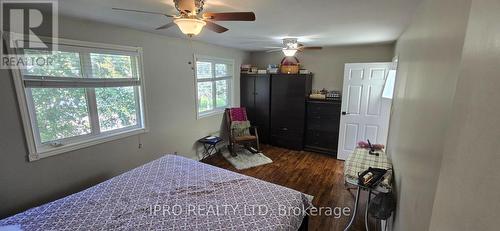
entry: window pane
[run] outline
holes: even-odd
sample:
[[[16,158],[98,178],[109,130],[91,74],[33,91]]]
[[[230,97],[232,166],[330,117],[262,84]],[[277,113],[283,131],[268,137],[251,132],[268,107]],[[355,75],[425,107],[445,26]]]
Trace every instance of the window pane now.
[[[86,94],[85,89],[75,88],[66,88],[62,89],[50,88],[33,88],[31,90],[35,107],[36,120],[42,143],[81,135],[88,134],[91,132]]]
[[[229,97],[228,96],[228,80],[219,80],[221,81],[216,81],[216,107],[224,107],[228,106]]]
[[[81,73],[80,58],[78,53],[56,51],[52,52],[47,51],[24,49],[24,57],[31,61],[28,62],[25,71],[24,69],[24,74],[38,76],[63,77],[81,77]]]
[[[226,77],[230,76],[229,71],[228,65],[226,64],[215,64],[215,71],[216,77]]]
[[[197,76],[198,79],[201,79],[212,78],[212,63],[210,62],[202,62],[198,61],[196,64]]]
[[[203,112],[211,110],[213,110],[213,96],[212,92],[213,92],[212,82],[200,82],[202,83],[198,83],[198,88],[197,86],[198,92],[198,112]]]
[[[96,98],[99,121],[99,124],[102,132],[137,125],[137,113],[138,107],[135,96],[134,87],[112,87],[110,88],[98,88],[95,90],[96,94]]]
[[[133,78],[132,58],[130,56],[122,55],[100,54],[95,53],[90,54],[91,57],[92,71],[94,78]]]

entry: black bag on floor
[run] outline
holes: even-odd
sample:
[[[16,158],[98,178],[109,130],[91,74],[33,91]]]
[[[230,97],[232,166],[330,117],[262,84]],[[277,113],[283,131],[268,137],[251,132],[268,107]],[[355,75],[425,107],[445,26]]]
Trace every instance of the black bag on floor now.
[[[393,196],[392,193],[378,193],[370,202],[368,210],[369,214],[373,217],[380,220],[387,220],[390,216],[391,218],[392,213],[395,209],[396,204]]]

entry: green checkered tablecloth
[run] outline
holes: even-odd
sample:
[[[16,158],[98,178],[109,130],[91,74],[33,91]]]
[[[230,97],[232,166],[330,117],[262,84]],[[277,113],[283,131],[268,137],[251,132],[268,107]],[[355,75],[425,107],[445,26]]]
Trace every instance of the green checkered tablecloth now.
[[[356,148],[352,154],[348,158],[345,163],[344,170],[344,177],[346,182],[354,185],[358,185],[358,173],[361,173],[369,168],[369,167],[389,170],[392,173],[392,164],[384,151],[377,151],[379,154],[379,156],[369,154],[369,150],[361,148]],[[378,186],[376,190],[384,192],[392,190],[392,174],[388,176],[390,177],[385,178]]]

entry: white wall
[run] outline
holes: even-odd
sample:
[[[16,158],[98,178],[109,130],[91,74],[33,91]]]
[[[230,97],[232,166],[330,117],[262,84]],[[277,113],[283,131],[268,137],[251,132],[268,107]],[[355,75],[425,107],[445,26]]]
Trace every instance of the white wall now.
[[[428,230],[431,218],[435,192],[437,187],[446,133],[449,122],[461,60],[461,56],[467,22],[470,0],[425,0],[421,5],[411,24],[397,42],[395,54],[399,56],[399,67],[389,135],[387,152],[392,157],[395,173],[395,193],[398,200],[397,211],[393,230],[416,231]]]
[[[500,19],[500,0],[472,0],[469,22],[466,35],[461,67],[454,105],[450,118],[451,124],[444,154],[434,205],[433,215],[430,230],[443,231],[468,230],[494,231],[499,229],[500,222],[499,217],[500,202],[499,197],[500,167],[500,150],[499,146],[500,128],[500,28],[498,23]]]
[[[325,47],[321,50],[312,50],[301,53],[297,53],[297,57],[301,63],[301,68],[305,68],[314,73],[313,82],[313,89],[321,89],[325,88],[329,90],[342,90],[344,73],[344,63],[369,62],[388,62],[392,61],[394,50],[394,44],[384,44],[382,45],[365,45],[349,46]],[[284,56],[282,52],[275,52],[271,53],[261,52],[251,52],[251,63],[265,70],[268,64],[279,64]]]
[[[192,60],[193,53],[187,40],[172,38],[150,33],[99,23],[66,18],[60,18],[60,38],[144,47],[144,69],[146,81],[146,95],[149,106],[150,133],[139,136],[135,136],[90,147],[29,163],[27,159],[27,151],[12,79],[8,71],[0,69],[0,107],[2,111],[0,115],[0,174],[0,217],[4,217],[36,205],[53,200],[65,195],[75,192],[159,157],[165,153],[177,152],[195,159],[194,143],[198,138],[220,129],[222,115],[197,120],[195,111],[194,82],[193,72],[188,62]],[[239,67],[242,62],[248,62],[249,53],[241,51],[197,42],[193,42],[194,52],[198,54],[234,59],[236,72],[234,83],[234,104],[239,105]],[[143,142],[143,149],[138,149],[139,139]]]

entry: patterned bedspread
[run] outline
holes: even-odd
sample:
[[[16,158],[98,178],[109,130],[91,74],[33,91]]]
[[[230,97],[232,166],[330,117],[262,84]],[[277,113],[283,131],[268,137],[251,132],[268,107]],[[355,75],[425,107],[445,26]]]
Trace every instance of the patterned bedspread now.
[[[311,204],[306,195],[294,190],[280,186],[174,155],[167,155],[161,158],[106,181],[83,191],[26,211],[0,221],[0,230],[6,227],[21,230],[296,230],[300,227],[305,211]]]

